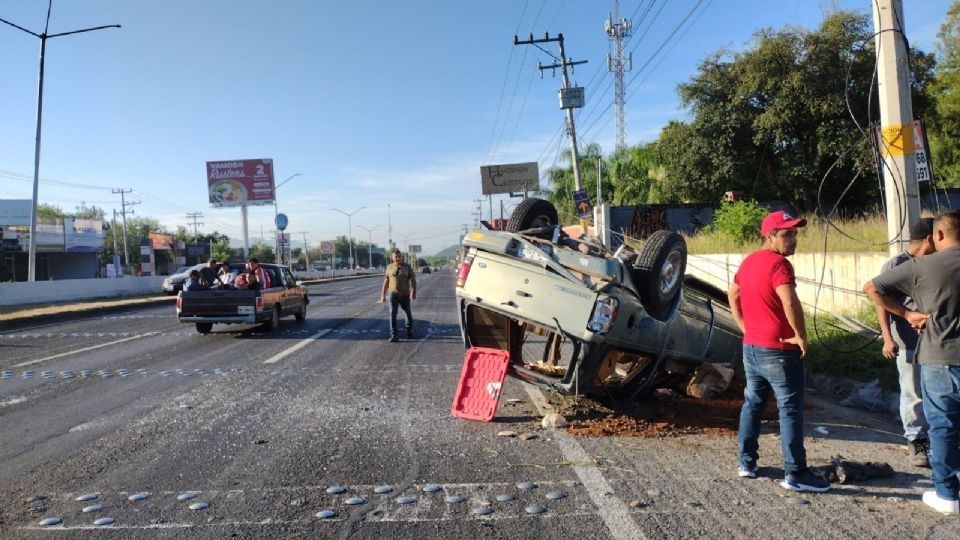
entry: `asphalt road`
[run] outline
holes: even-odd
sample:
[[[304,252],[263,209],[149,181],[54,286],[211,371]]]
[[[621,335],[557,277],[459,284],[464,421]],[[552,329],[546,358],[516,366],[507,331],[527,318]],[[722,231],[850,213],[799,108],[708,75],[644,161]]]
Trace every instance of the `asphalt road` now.
[[[686,435],[667,439],[587,438],[539,429],[539,418],[552,407],[544,393],[508,378],[495,423],[480,423],[452,418],[450,408],[463,357],[454,301],[452,273],[422,276],[414,313],[418,320],[414,339],[388,344],[384,305],[376,303],[381,282],[376,278],[314,285],[307,322],[284,319],[278,332],[269,335],[251,328],[218,326],[206,337],[179,323],[169,305],[1,329],[0,346],[0,537],[5,538],[639,538],[766,537],[799,538],[960,537],[960,520],[941,517],[923,508],[917,498],[929,484],[926,470],[910,468],[891,419],[837,407],[824,395],[808,413],[811,425],[827,426],[830,434],[807,442],[812,465],[839,453],[852,459],[890,462],[899,473],[893,478],[837,487],[832,494],[795,496],[777,486],[782,474],[775,428],[762,438],[762,478],[750,482],[735,477],[735,439],[716,435]],[[530,440],[496,435],[505,429],[538,435]],[[60,525],[42,527],[40,521],[60,517]],[[113,517],[113,525],[97,527],[94,520]],[[336,512],[330,519],[315,517],[323,509]],[[144,500],[130,501],[128,496],[144,492]],[[74,500],[85,494],[97,495],[90,501]]]

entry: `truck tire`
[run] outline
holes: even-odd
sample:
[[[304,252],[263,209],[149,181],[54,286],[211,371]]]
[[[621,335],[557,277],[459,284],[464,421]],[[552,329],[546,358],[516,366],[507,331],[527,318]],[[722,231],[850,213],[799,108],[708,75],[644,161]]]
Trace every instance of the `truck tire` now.
[[[271,318],[265,323],[266,329],[270,332],[274,332],[279,328],[280,314],[280,307],[275,305],[271,313]]]
[[[211,323],[196,323],[196,328],[199,334],[207,334],[211,332],[213,324]]]
[[[557,210],[549,201],[537,198],[529,198],[522,201],[513,211],[507,224],[506,230],[509,232],[519,232],[534,228],[556,226],[559,222]]]
[[[635,264],[636,285],[648,312],[658,312],[671,304],[681,289],[687,256],[687,248],[683,237],[671,231],[662,230],[655,232],[646,239]]]
[[[295,321],[302,322],[306,320],[307,306],[307,298],[306,296],[302,298],[302,303],[300,308],[295,314]]]

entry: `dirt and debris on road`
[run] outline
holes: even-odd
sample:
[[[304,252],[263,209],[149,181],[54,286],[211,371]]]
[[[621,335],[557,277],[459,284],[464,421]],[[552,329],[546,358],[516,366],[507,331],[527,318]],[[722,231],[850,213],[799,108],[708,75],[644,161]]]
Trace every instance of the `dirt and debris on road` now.
[[[658,390],[653,396],[634,403],[603,403],[586,397],[552,396],[555,407],[569,422],[568,433],[582,436],[611,436],[661,438],[701,433],[729,436],[736,436],[743,399],[743,381],[736,380],[727,391],[714,399],[697,399],[667,390]],[[778,414],[771,398],[763,417],[764,420],[776,420]]]

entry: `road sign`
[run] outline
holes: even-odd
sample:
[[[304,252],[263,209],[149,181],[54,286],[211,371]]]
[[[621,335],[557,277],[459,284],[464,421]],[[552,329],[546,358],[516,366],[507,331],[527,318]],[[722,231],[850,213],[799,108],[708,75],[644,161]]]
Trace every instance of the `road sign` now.
[[[322,241],[320,244],[320,250],[322,254],[330,254],[334,253],[334,243],[330,241]]]
[[[278,213],[275,218],[275,222],[276,226],[280,231],[284,231],[288,225],[288,217],[283,213]]]
[[[582,219],[588,219],[592,214],[592,206],[587,195],[585,190],[580,190],[573,192],[573,197],[576,214]]]

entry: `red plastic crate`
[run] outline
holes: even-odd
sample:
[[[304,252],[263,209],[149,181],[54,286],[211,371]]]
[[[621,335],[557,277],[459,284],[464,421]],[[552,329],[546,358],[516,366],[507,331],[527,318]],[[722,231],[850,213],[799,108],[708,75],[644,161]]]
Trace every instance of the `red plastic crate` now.
[[[472,347],[466,351],[461,376],[451,409],[453,416],[463,418],[489,422],[494,418],[510,359],[508,351],[490,348]]]

